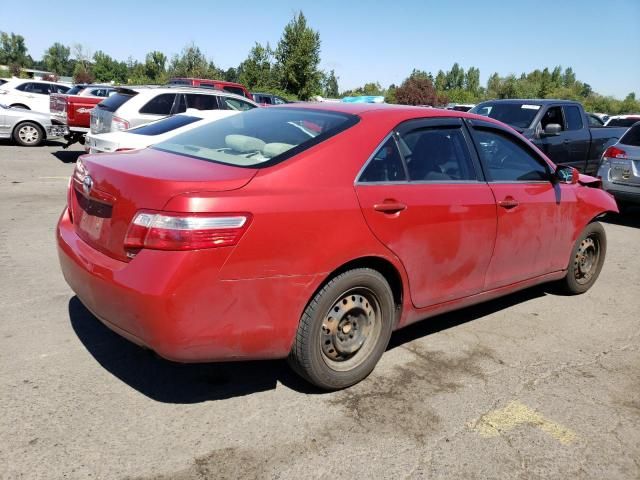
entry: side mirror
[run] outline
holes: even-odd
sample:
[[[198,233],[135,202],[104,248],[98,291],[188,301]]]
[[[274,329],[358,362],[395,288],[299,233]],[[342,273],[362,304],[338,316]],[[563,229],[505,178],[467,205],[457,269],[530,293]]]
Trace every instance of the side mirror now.
[[[572,167],[568,166],[558,166],[555,172],[554,176],[557,182],[561,183],[570,184],[577,184],[579,179],[579,174],[578,170]]]
[[[562,130],[562,129],[561,125],[553,123],[551,123],[546,126],[541,134],[541,136],[545,137],[548,136],[555,136],[559,135]]]

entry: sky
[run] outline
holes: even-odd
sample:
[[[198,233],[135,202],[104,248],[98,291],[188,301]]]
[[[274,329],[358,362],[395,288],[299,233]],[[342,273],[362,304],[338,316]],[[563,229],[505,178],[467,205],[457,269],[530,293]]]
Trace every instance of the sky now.
[[[632,91],[640,98],[640,0],[456,0],[398,0],[391,2],[317,0],[313,1],[245,0],[236,2],[156,0],[111,0],[98,8],[70,3],[58,11],[50,1],[30,0],[28,9],[18,8],[16,1],[0,0],[0,30],[24,35],[30,56],[39,60],[47,48],[56,41],[68,45],[80,43],[93,52],[101,50],[119,60],[133,59],[142,60],[147,52],[158,49],[171,57],[193,41],[219,68],[235,67],[244,59],[255,42],[276,46],[284,28],[296,11],[302,11],[313,29],[319,31],[322,44],[321,69],[335,69],[341,91],[378,80],[384,88],[392,83],[399,84],[415,68],[435,73],[440,69],[446,71],[456,62],[466,69],[472,66],[479,67],[483,86],[494,71],[502,76],[555,66],[572,67],[578,79],[591,85],[596,92],[622,98]]]

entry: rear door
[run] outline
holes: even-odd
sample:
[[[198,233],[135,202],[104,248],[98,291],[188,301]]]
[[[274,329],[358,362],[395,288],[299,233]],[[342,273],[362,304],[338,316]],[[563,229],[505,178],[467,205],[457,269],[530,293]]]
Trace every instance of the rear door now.
[[[486,122],[470,120],[471,131],[486,176],[497,203],[497,235],[493,257],[487,272],[485,289],[493,289],[566,268],[568,257],[567,245],[571,245],[571,223],[566,220],[574,215],[576,200],[573,185],[553,183],[550,165],[521,139],[509,131]]]
[[[388,136],[367,162],[356,182],[356,190],[365,219],[375,236],[400,258],[408,274],[412,301],[418,307],[424,307],[478,293],[483,289],[486,270],[490,261],[496,234],[496,206],[491,190],[482,177],[476,157],[469,148],[468,134],[461,120],[457,118],[444,119],[428,119],[404,123]]]

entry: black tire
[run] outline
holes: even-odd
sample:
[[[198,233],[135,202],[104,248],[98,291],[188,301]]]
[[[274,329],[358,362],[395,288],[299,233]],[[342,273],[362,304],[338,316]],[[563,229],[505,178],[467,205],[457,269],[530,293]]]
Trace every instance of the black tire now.
[[[591,288],[597,279],[601,271],[606,255],[607,244],[605,231],[602,225],[598,222],[591,222],[586,227],[578,238],[572,250],[567,270],[567,274],[564,279],[560,281],[560,285],[565,293],[572,295],[581,294],[585,292]]]
[[[13,104],[9,106],[11,107],[16,108],[22,109],[29,110],[31,109],[27,106],[23,104]]]
[[[34,122],[26,121],[19,124],[14,128],[13,135],[14,141],[20,145],[28,147],[33,147],[42,144],[46,138],[44,130],[40,125]]]
[[[377,271],[367,268],[358,268],[343,273],[328,281],[308,304],[301,318],[292,350],[288,359],[290,365],[300,375],[313,384],[325,390],[338,390],[355,384],[369,375],[386,349],[392,332],[395,306],[392,291],[386,279]]]

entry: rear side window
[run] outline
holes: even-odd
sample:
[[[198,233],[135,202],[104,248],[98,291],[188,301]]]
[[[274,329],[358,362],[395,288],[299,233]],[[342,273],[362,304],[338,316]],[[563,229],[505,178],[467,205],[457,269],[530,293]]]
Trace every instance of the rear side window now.
[[[135,96],[135,94],[127,94],[118,92],[110,96],[98,104],[99,109],[100,108],[111,112],[115,112],[119,108],[125,103]]]
[[[358,181],[365,183],[388,182],[406,181],[407,178],[401,157],[394,139],[390,137],[375,153],[360,176]]]
[[[224,86],[223,89],[225,91],[236,94],[242,96],[246,96],[244,91],[242,88],[230,86]]]
[[[176,94],[172,93],[167,93],[158,95],[145,104],[139,111],[139,113],[147,114],[160,115],[168,115],[171,113],[172,109],[176,96]]]
[[[219,109],[219,107],[216,95],[185,94],[186,102],[186,108],[192,108],[200,110],[214,110]]]
[[[638,147],[640,147],[640,121],[639,121],[623,135],[619,142],[621,144]]]
[[[629,127],[640,120],[640,117],[636,117],[634,118],[614,118],[610,120],[607,124],[607,126],[618,127]]]
[[[444,182],[477,180],[477,175],[473,166],[464,136],[460,128],[425,128],[411,131],[401,137],[399,142],[406,161],[410,181],[439,181]]]
[[[565,116],[567,124],[567,130],[579,130],[583,128],[582,114],[577,106],[565,106],[564,108]]]
[[[196,122],[201,120],[202,118],[184,115],[176,115],[136,128],[129,130],[128,133],[150,136],[160,135],[176,129]]]
[[[594,127],[600,127],[604,125],[604,122],[598,117],[592,114],[588,114],[588,116],[589,126]]]
[[[490,180],[498,182],[521,182],[544,181],[549,179],[549,169],[545,162],[537,158],[529,151],[513,139],[501,132],[475,129],[474,138],[479,155],[486,169]]]

